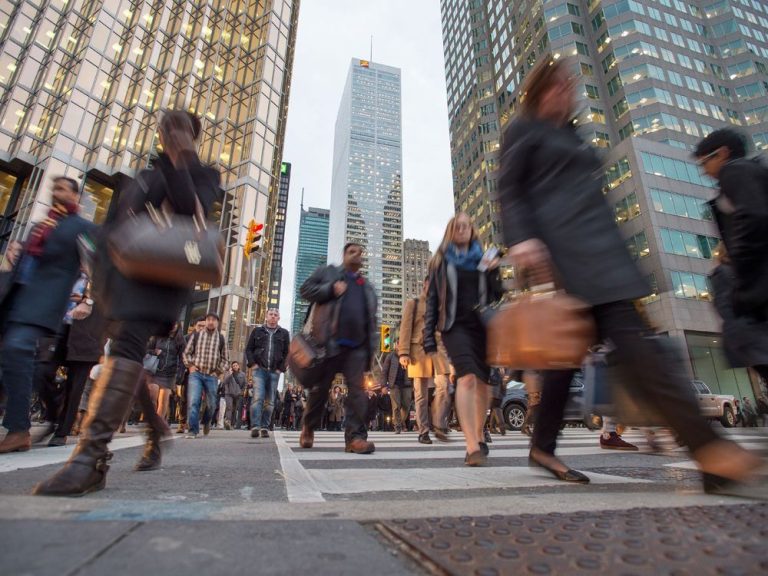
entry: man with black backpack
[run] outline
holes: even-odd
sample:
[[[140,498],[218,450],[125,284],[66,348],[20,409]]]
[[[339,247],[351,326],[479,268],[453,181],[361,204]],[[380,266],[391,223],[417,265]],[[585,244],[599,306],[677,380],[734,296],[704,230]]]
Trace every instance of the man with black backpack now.
[[[198,439],[200,422],[199,416],[202,393],[205,392],[207,405],[203,417],[203,432],[206,436],[210,431],[210,422],[217,403],[217,388],[220,377],[227,370],[229,362],[228,358],[227,345],[224,335],[218,330],[219,318],[217,314],[210,312],[205,316],[205,329],[194,333],[187,344],[183,357],[185,365],[189,371],[188,387],[188,417],[189,433],[186,438]]]

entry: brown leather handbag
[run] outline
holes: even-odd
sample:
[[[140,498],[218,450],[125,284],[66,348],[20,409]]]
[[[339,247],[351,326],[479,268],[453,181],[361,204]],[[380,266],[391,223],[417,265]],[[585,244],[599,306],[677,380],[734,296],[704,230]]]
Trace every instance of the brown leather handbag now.
[[[522,369],[550,370],[579,368],[592,345],[596,342],[596,329],[589,305],[582,301],[559,290],[537,287],[531,290],[508,298],[499,305],[487,322],[487,361],[489,365]]]
[[[302,331],[295,335],[290,342],[287,363],[290,370],[304,388],[311,388],[317,384],[325,369],[326,355],[326,347],[320,344],[314,330],[315,310],[314,303],[310,309],[308,317]]]
[[[126,277],[152,284],[190,288],[197,282],[218,285],[222,279],[224,258],[224,243],[219,229],[207,227],[201,206],[196,197],[196,214],[192,216],[183,216],[172,213],[166,201],[160,210],[147,203],[147,211],[126,219],[110,235],[108,244],[111,258],[118,270]]]

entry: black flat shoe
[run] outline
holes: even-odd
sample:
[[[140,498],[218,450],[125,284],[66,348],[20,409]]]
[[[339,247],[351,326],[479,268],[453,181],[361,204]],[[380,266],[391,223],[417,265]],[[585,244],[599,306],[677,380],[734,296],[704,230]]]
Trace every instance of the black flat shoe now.
[[[529,456],[529,467],[538,467],[548,471],[560,481],[583,484],[588,484],[590,481],[589,477],[578,471],[570,469],[564,472],[558,471],[543,464],[537,461],[533,458]]]
[[[486,442],[478,442],[480,450],[485,456],[489,456],[489,448]]]

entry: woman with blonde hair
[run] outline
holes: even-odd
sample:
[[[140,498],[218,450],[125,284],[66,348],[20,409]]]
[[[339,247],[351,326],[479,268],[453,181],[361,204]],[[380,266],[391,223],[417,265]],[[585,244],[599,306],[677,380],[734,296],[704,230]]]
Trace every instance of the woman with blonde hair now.
[[[488,448],[483,439],[484,424],[492,393],[490,382],[490,368],[486,362],[486,334],[477,310],[498,298],[502,292],[497,266],[499,261],[487,262],[483,260],[483,251],[469,216],[459,212],[448,223],[441,243],[431,261],[425,313],[423,347],[427,354],[436,354],[438,349],[436,333],[440,332],[442,340],[457,376],[455,408],[465,439],[467,451],[465,462],[467,466],[481,466],[487,463]]]

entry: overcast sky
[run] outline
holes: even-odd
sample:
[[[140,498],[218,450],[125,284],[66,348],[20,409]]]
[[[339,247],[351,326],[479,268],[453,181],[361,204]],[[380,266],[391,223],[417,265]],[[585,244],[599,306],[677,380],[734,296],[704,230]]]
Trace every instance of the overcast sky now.
[[[298,237],[301,191],[304,187],[304,207],[330,208],[334,125],[351,58],[370,58],[370,37],[373,36],[373,61],[400,68],[402,75],[404,237],[428,240],[434,250],[453,211],[452,182],[439,0],[303,0],[301,4],[283,160],[292,164],[284,253],[281,304],[281,325],[290,326],[292,310],[296,253]]]

